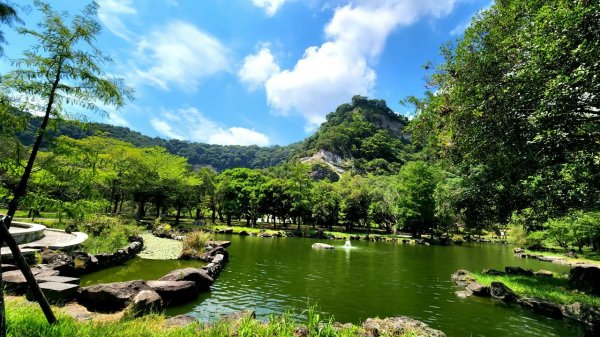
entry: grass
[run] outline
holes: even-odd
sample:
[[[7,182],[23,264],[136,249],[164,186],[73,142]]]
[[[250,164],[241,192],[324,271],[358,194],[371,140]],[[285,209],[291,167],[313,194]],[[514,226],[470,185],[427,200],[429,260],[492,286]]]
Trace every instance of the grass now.
[[[89,236],[82,246],[83,250],[91,254],[106,253],[112,253],[118,249],[122,248],[129,243],[128,238],[133,235],[139,235],[142,229],[133,222],[117,216],[97,216],[82,226],[78,230],[85,232]]]
[[[165,316],[157,314],[153,314],[139,318],[117,320],[113,318],[80,322],[75,320],[66,314],[59,308],[53,308],[58,320],[58,324],[48,325],[39,307],[36,303],[29,302],[20,297],[7,297],[6,302],[7,310],[6,314],[9,337],[107,337],[111,336],[128,337],[195,337],[199,336],[210,337],[219,337],[236,335],[240,337],[294,337],[294,331],[301,325],[308,327],[311,337],[342,337],[361,336],[357,326],[339,328],[335,327],[331,320],[323,319],[314,309],[309,309],[306,322],[294,322],[289,314],[277,315],[272,315],[268,322],[263,322],[247,317],[235,322],[219,321],[210,325],[193,324],[184,328],[178,327],[168,328],[164,326]],[[417,332],[411,331],[396,337],[408,337],[417,336]]]
[[[555,252],[545,252],[539,251],[525,250],[526,253],[531,254],[537,254],[546,256],[559,257],[573,264],[582,263],[588,264],[595,265],[600,267],[600,256],[596,253],[590,251],[588,252],[584,252],[583,257],[573,258],[567,256],[563,254]],[[577,253],[579,257],[582,254]]]
[[[511,289],[518,295],[526,297],[535,297],[557,303],[562,304],[570,304],[578,302],[595,306],[600,306],[600,297],[589,295],[573,290],[567,289],[567,279],[560,277],[551,277],[515,276],[494,276],[477,273],[471,273],[476,281],[483,285],[489,285],[494,281],[503,283]]]
[[[207,241],[211,240],[212,236],[210,233],[197,230],[186,234],[183,241],[183,249],[189,249],[199,251],[203,251],[205,247]]]

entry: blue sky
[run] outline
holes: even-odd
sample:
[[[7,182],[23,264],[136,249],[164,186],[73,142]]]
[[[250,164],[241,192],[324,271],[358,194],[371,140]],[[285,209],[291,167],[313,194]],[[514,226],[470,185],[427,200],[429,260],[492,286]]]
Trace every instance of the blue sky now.
[[[357,94],[385,100],[394,111],[405,114],[411,113],[410,109],[400,105],[399,101],[408,95],[423,95],[425,71],[420,67],[428,61],[440,61],[439,46],[455,38],[464,30],[473,14],[490,4],[489,0],[172,0],[101,0],[99,16],[103,29],[96,45],[116,61],[105,71],[123,78],[135,91],[136,99],[120,111],[109,110],[106,118],[91,117],[98,121],[125,126],[148,135],[214,144],[269,145],[283,145],[302,140],[313,132],[324,119],[325,115]],[[5,72],[10,69],[10,58],[17,58],[32,43],[4,26],[6,39],[5,56],[1,61],[0,71]],[[75,0],[49,1],[54,8],[77,13],[87,2]],[[34,26],[41,17],[33,10],[20,15],[27,25]]]

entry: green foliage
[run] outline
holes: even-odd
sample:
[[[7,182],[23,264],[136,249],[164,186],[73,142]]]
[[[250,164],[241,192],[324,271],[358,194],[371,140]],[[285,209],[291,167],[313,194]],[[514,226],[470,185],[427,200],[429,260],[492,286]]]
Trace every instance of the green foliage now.
[[[207,242],[213,238],[210,233],[202,231],[192,231],[194,232],[187,233],[184,238],[183,243],[183,250],[190,250],[198,252],[203,252],[205,248]]]
[[[101,253],[111,253],[127,245],[129,242],[128,238],[133,235],[138,235],[142,230],[134,222],[118,217],[100,216],[96,216],[81,226],[80,230],[89,235],[88,239],[84,242],[82,247],[84,251],[94,254]]]
[[[525,228],[521,225],[513,225],[509,227],[508,236],[508,242],[511,244],[519,247],[523,247],[524,245],[528,243],[528,239],[527,234]]]
[[[570,247],[576,247],[582,253],[584,245],[591,245],[595,251],[600,251],[600,211],[593,211],[587,212],[575,211],[566,216],[558,218],[551,219],[544,224],[547,232],[548,239],[553,241],[561,247],[567,249]]]

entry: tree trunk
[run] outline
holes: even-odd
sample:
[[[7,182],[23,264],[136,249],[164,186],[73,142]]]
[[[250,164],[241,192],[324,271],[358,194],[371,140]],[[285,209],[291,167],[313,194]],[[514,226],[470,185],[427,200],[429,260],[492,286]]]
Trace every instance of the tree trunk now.
[[[246,216],[246,227],[250,227],[250,216]]]
[[[138,221],[142,219],[145,215],[145,201],[142,199],[141,199],[138,204],[138,208],[137,217],[136,217]]]
[[[181,212],[181,206],[178,205],[177,208],[175,223],[175,225],[179,225]]]
[[[226,216],[227,220],[227,225],[230,226],[231,226],[231,218],[232,218],[231,214],[227,214]]]
[[[216,220],[216,212],[214,206],[211,210],[212,214],[211,212],[211,220],[212,224],[215,224]]]
[[[125,193],[122,193],[119,207],[119,214],[122,214],[122,209],[125,198]]]

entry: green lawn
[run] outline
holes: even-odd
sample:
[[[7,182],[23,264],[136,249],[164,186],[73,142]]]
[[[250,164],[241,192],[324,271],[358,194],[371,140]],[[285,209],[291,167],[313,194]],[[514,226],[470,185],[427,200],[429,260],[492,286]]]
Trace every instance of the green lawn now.
[[[526,297],[535,297],[561,304],[570,304],[578,302],[596,306],[600,306],[600,298],[595,296],[589,295],[576,291],[567,289],[567,279],[562,277],[554,277],[516,276],[498,276],[484,275],[480,273],[471,273],[476,281],[483,285],[489,285],[494,281],[503,283],[511,289],[518,295]]]

